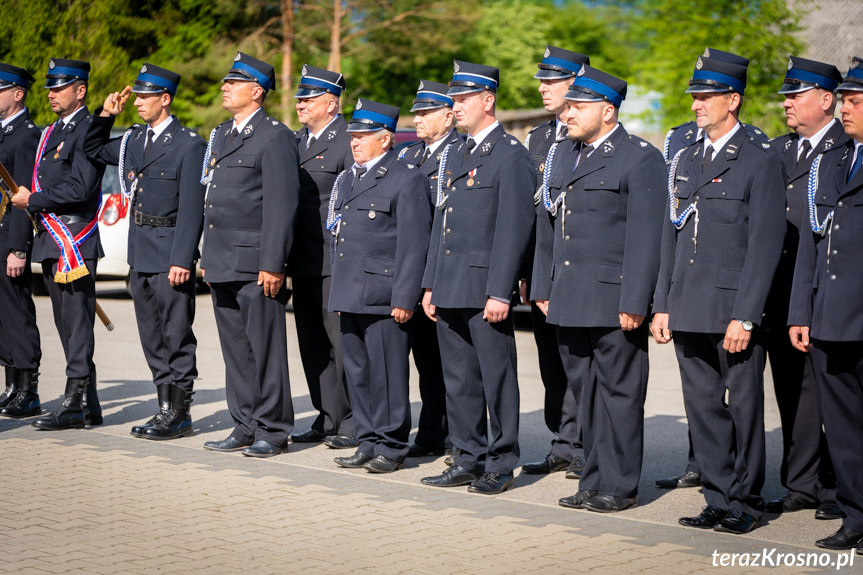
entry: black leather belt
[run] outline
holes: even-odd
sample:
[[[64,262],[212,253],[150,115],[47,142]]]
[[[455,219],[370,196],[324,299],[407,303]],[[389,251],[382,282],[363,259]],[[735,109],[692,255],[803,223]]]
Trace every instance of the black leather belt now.
[[[62,215],[57,217],[66,225],[70,225],[80,223],[89,223],[92,218],[87,218],[82,216],[72,215]],[[34,216],[36,223],[36,227],[38,234],[46,230],[43,224],[41,217],[38,216]]]
[[[134,220],[137,226],[168,227],[176,227],[177,216],[169,217],[160,217],[148,215],[136,210],[134,212]]]

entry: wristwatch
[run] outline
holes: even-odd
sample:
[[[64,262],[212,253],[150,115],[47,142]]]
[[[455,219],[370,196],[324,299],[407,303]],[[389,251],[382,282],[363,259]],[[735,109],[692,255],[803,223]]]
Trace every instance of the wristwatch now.
[[[27,254],[26,251],[16,250],[10,250],[10,253],[16,257],[20,259],[25,259]]]
[[[753,328],[753,324],[751,321],[747,320],[743,320],[737,319],[737,320],[741,325],[745,331],[750,332]]]

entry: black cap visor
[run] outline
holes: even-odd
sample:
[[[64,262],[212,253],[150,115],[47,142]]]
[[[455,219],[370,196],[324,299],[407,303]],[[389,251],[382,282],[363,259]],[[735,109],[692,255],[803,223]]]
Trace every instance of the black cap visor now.
[[[348,132],[375,132],[384,129],[388,127],[380,123],[364,119],[351,119],[347,129]]]
[[[726,84],[714,80],[706,79],[691,79],[689,82],[689,87],[684,93],[722,93],[735,91],[732,87]]]
[[[44,87],[47,89],[54,89],[63,87],[68,85],[80,79],[80,78],[74,76],[58,75],[46,75],[46,82]]]

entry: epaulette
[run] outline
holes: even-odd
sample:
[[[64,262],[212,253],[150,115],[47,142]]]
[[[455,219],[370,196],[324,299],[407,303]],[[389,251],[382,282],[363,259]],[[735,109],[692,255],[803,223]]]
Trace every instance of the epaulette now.
[[[543,127],[550,125],[555,121],[553,120],[549,120],[540,124],[528,131],[528,134],[532,134],[535,131]]]
[[[640,137],[635,135],[630,134],[627,139],[634,145],[641,149],[645,149],[651,146],[647,141]]]
[[[751,142],[754,147],[762,150],[766,152],[773,149],[770,143],[758,138],[753,136],[749,136],[747,141]]]
[[[741,122],[742,126],[749,134],[754,136],[759,139],[768,140],[767,135],[763,131],[756,127],[751,125],[747,124]]]
[[[516,138],[510,134],[506,134],[504,138],[509,144],[514,145],[521,145],[521,141],[520,143],[517,138]]]

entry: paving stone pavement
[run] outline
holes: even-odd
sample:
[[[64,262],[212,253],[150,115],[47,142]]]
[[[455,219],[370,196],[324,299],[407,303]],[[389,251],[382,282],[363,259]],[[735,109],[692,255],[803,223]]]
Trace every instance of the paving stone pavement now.
[[[686,453],[685,428],[672,350],[651,348],[651,380],[646,408],[645,466],[640,489],[640,508],[608,516],[561,508],[556,499],[574,493],[578,485],[559,474],[547,477],[518,475],[515,489],[499,497],[472,496],[463,488],[449,490],[424,487],[418,479],[444,469],[439,457],[411,460],[404,470],[383,477],[335,467],[331,457],[346,454],[317,445],[291,445],[290,452],[266,461],[205,451],[202,442],[225,437],[230,427],[223,393],[223,370],[207,295],[198,297],[199,377],[194,411],[196,436],[167,443],[130,438],[128,428],[149,418],[155,403],[127,298],[103,294],[102,303],[118,327],[111,335],[97,326],[97,364],[106,425],[63,432],[39,432],[24,421],[0,419],[0,573],[319,573],[582,573],[753,573],[761,568],[714,566],[724,553],[769,553],[774,563],[778,554],[822,554],[812,542],[838,529],[838,522],[815,522],[810,511],[768,519],[767,524],[745,537],[681,528],[675,518],[697,513],[704,501],[697,489],[665,491],[654,488],[653,480],[683,468]],[[542,389],[537,377],[531,333],[517,333],[522,401],[522,462],[539,459],[547,452],[549,435],[542,421]],[[56,408],[63,385],[62,358],[46,298],[36,298],[45,353],[41,390],[46,410]],[[289,356],[298,431],[307,428],[314,416],[299,366],[292,317],[289,313]],[[777,482],[780,436],[774,400],[768,398],[768,483],[763,494],[768,498],[783,494]],[[777,573],[819,573],[819,568],[781,565],[768,570]],[[837,570],[843,573],[860,573],[863,557],[856,556],[854,565]],[[823,559],[835,563],[841,555],[827,552]],[[416,374],[412,372],[411,395],[416,398]],[[836,566],[826,565],[823,572],[837,572]],[[419,403],[413,405],[415,422]]]

